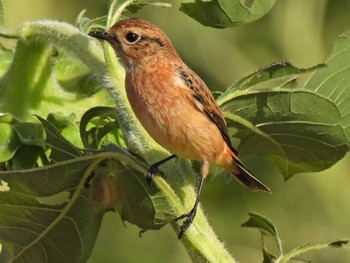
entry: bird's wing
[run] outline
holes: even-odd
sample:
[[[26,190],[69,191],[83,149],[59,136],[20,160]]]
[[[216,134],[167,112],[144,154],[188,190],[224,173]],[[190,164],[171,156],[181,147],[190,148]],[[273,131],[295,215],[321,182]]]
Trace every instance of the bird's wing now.
[[[221,111],[218,106],[214,98],[204,82],[192,71],[188,68],[179,68],[179,74],[181,78],[184,82],[187,87],[191,90],[191,92],[195,106],[207,116],[218,128],[222,136],[226,143],[234,154],[238,156],[239,154],[237,150],[233,147],[229,136],[227,126]]]

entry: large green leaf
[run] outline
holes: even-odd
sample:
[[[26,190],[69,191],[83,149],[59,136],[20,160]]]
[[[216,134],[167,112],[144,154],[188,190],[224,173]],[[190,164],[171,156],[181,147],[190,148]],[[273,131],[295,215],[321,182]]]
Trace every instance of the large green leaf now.
[[[39,118],[46,132],[46,146],[50,151],[49,158],[53,158],[54,164],[34,169],[0,172],[0,248],[0,262],[85,262],[91,253],[99,228],[103,214],[107,211],[117,210],[123,220],[137,225],[143,230],[158,229],[165,225],[171,212],[164,196],[158,190],[147,185],[144,175],[148,167],[124,149],[115,146],[107,151],[85,155],[62,137],[55,127],[43,119]],[[62,242],[65,237],[70,237],[66,241]]]
[[[82,188],[82,175],[90,165],[94,157],[90,156],[86,158],[81,157],[42,168],[22,170],[14,172],[0,172],[1,185],[0,190],[0,234],[1,244],[3,248],[0,255],[1,262],[51,262],[84,262],[90,254],[98,231],[102,216],[104,211],[95,206],[91,198],[91,192]],[[70,237],[63,242],[64,237]]]
[[[180,10],[204,25],[219,28],[231,27],[252,22],[260,18],[270,11],[270,10],[277,0],[253,0],[249,1],[241,0],[217,0],[209,1],[197,0],[194,2],[181,4]]]
[[[287,63],[276,63],[260,70],[236,83],[218,98],[218,102],[228,120],[228,125],[239,129],[234,136],[240,139],[239,151],[244,155],[254,154],[262,156],[276,165],[287,178],[301,172],[311,172],[320,171],[330,167],[343,157],[349,150],[349,142],[350,108],[347,101],[350,96],[350,91],[348,87],[350,70],[348,66],[350,60],[349,33],[348,31],[337,40],[333,51],[326,63],[328,65],[315,67],[308,70],[298,69]]]
[[[338,123],[334,120],[335,125],[340,126],[342,136],[346,136],[346,143],[349,144],[350,140],[350,105],[349,101],[350,97],[350,70],[349,66],[350,62],[350,30],[339,36],[334,45],[332,53],[326,61],[327,67],[316,72],[304,87],[307,92],[315,93],[332,103],[336,107],[338,112],[337,119]],[[325,109],[319,109],[318,114],[321,116],[326,113]],[[338,144],[344,143],[342,139]]]

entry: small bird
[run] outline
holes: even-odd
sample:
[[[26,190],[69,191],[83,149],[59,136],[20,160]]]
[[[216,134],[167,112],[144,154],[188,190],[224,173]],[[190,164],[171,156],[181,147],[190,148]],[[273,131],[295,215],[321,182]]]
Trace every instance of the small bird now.
[[[177,156],[202,162],[200,172],[201,177],[197,193],[197,197],[193,209],[188,213],[180,216],[174,220],[184,219],[178,237],[180,238],[192,223],[195,217],[203,183],[209,171],[209,165],[214,164],[224,168],[239,181],[253,191],[261,191],[270,192],[269,188],[252,175],[239,158],[237,150],[232,146],[224,117],[210,91],[206,85],[197,74],[192,71],[181,59],[166,34],[157,26],[147,21],[135,17],[117,22],[107,31],[89,32],[90,36],[107,41],[115,50],[126,70],[125,88],[129,102],[136,116],[143,126],[153,139],[173,155],[152,165],[147,175],[150,184],[154,175],[159,173],[158,167],[165,162]]]

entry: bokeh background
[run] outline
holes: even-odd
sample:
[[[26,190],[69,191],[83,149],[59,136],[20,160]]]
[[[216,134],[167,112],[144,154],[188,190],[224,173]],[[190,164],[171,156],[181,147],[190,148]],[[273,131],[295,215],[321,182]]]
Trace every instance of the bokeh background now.
[[[172,1],[174,8],[146,8],[133,16],[145,18],[157,24],[165,30],[186,63],[190,65],[207,83],[212,90],[223,90],[235,81],[263,66],[276,61],[287,60],[299,67],[308,67],[323,62],[332,49],[332,44],[336,37],[350,27],[350,0],[279,0],[269,14],[262,19],[252,24],[229,29],[214,29],[205,27],[178,11],[180,1]],[[227,183],[223,177],[215,178],[205,185],[202,198],[202,204],[209,220],[218,235],[239,262],[262,262],[261,243],[259,231],[240,227],[248,218],[248,212],[253,211],[263,214],[274,222],[278,229],[286,251],[307,243],[317,244],[337,239],[350,237],[350,174],[350,155],[329,169],[320,173],[300,174],[285,182],[278,170],[257,157],[248,157],[244,159],[250,169],[272,189],[273,195],[249,192],[234,181]],[[190,261],[184,248],[171,227],[167,226],[159,231],[148,231],[139,238],[139,229],[127,223],[123,225],[117,213],[108,213],[105,217],[89,263],[136,262],[164,262],[173,263]],[[5,26],[15,28],[25,21],[31,20],[52,19],[74,23],[80,10],[87,9],[87,16],[92,18],[106,14],[109,0],[3,0],[5,12]],[[350,262],[350,248],[322,250],[305,254],[301,258],[320,263],[333,262],[343,263]]]

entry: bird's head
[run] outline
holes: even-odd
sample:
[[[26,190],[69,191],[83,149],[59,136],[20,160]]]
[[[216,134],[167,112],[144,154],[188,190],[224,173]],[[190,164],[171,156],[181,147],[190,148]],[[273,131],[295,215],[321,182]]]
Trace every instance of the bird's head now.
[[[154,58],[154,57],[170,59],[177,59],[178,55],[169,39],[159,27],[145,20],[134,18],[123,20],[116,23],[107,31],[90,32],[89,35],[96,38],[105,40],[109,42],[123,62],[128,67],[132,67],[138,64],[146,62]]]

